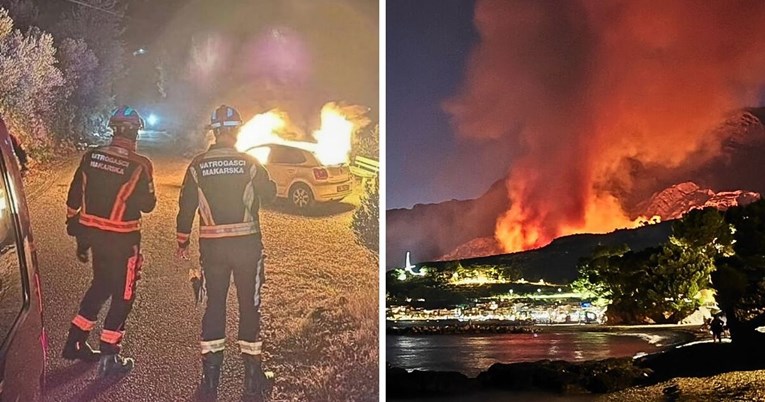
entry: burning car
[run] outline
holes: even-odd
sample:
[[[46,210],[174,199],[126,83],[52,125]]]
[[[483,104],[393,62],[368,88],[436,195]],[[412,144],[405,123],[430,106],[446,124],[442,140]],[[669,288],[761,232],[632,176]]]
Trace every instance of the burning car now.
[[[316,202],[340,201],[351,193],[353,180],[348,165],[344,163],[331,165],[322,164],[314,152],[296,146],[281,144],[265,144],[249,148],[246,152],[254,156],[266,165],[272,178],[277,184],[277,196],[287,199],[291,205],[299,209],[304,209],[312,206]]]
[[[313,132],[312,138],[301,141],[286,138],[281,135],[288,126],[288,116],[276,110],[256,115],[241,128],[238,137],[236,148],[255,157],[266,166],[277,186],[277,196],[287,199],[295,207],[299,209],[309,208],[317,202],[339,201],[352,193],[353,181],[349,166],[349,156],[351,148],[351,140],[354,124],[343,112],[342,108],[334,103],[328,103],[321,110],[321,128]]]

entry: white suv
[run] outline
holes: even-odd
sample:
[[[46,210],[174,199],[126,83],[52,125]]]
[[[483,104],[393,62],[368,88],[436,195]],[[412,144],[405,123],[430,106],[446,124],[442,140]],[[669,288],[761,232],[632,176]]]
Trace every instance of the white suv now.
[[[279,144],[266,144],[250,148],[244,152],[252,155],[265,164],[272,178],[276,183],[278,197],[287,198],[291,205],[299,209],[304,209],[313,206],[315,202],[322,202],[339,201],[351,194],[353,181],[348,164],[326,166],[322,165],[311,151],[296,147]]]

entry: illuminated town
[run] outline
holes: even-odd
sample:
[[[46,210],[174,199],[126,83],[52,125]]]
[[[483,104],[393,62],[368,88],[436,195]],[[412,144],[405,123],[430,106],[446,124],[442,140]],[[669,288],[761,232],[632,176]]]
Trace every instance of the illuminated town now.
[[[467,270],[459,266],[452,270],[436,270],[426,267],[418,268],[410,262],[410,254],[407,253],[405,267],[389,272],[389,283],[397,282],[413,289],[408,296],[401,297],[396,290],[395,285],[390,287],[395,294],[387,293],[386,319],[393,322],[408,321],[434,321],[455,320],[463,322],[476,321],[502,321],[529,324],[551,324],[602,323],[605,310],[601,303],[594,303],[585,296],[572,290],[570,286],[550,283],[541,279],[537,281],[528,281],[523,278],[513,280],[503,274],[502,269],[495,267],[484,267]],[[417,297],[417,288],[424,283],[437,286],[438,281],[451,293],[466,294],[465,298],[459,302],[452,302],[445,300],[430,300],[426,297]]]

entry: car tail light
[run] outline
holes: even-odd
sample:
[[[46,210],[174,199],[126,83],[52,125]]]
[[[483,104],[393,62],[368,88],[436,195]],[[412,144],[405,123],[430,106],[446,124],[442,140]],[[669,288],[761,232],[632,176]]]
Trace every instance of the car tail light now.
[[[323,168],[314,168],[313,171],[314,176],[316,180],[324,180],[328,179],[329,175],[327,170]]]

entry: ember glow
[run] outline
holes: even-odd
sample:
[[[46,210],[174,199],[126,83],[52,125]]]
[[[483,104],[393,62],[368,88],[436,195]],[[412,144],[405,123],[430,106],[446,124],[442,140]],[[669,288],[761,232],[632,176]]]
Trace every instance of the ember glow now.
[[[578,233],[609,232],[615,229],[635,227],[649,219],[628,215],[626,200],[639,189],[656,191],[650,169],[679,172],[692,170],[720,153],[722,136],[715,128],[731,112],[744,107],[757,106],[765,78],[765,42],[750,39],[765,35],[765,2],[749,2],[735,6],[722,2],[673,1],[669,2],[629,1],[589,2],[585,1],[509,2],[502,0],[477,0],[474,22],[481,39],[469,59],[465,81],[457,95],[444,104],[461,139],[468,141],[511,143],[516,151],[511,160],[507,183],[511,207],[497,219],[495,237],[507,252],[538,248],[561,236]]]
[[[257,146],[267,144],[281,144],[303,149],[313,152],[322,165],[334,165],[348,163],[351,149],[351,137],[356,125],[343,113],[341,108],[334,103],[328,103],[321,110],[321,128],[313,133],[315,142],[289,140],[280,135],[287,126],[288,116],[281,111],[273,110],[257,115],[243,125],[240,130],[236,147],[241,152]],[[268,159],[268,149],[250,151],[260,162],[265,164]]]

